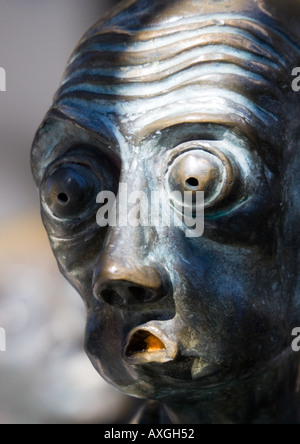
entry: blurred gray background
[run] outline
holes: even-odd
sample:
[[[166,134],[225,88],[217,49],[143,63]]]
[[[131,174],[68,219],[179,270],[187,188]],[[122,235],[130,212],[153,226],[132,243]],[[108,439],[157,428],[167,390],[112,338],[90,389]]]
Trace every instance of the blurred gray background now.
[[[84,310],[80,298],[60,276],[40,221],[38,197],[30,172],[30,149],[34,134],[50,104],[55,91],[58,87],[67,60],[76,44],[86,30],[94,24],[108,8],[117,2],[105,0],[0,0],[0,67],[5,68],[7,76],[7,92],[0,94],[0,306],[0,327],[5,328],[7,335],[7,351],[0,353],[0,424],[73,423],[116,423],[129,420],[134,404],[107,385],[96,373],[83,352]]]
[[[29,152],[34,134],[50,104],[53,96],[58,87],[68,58],[80,38],[101,16],[107,10],[117,2],[112,0],[53,0],[49,1],[33,0],[0,0],[0,66],[5,68],[7,76],[7,92],[0,94],[1,161],[0,188],[0,222],[36,207],[36,194],[29,171]]]

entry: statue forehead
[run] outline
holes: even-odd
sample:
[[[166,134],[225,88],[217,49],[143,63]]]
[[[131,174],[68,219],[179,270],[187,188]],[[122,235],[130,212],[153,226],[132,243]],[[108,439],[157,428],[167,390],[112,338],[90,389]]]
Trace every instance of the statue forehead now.
[[[83,38],[75,50],[68,64],[63,82],[55,97],[53,106],[48,115],[59,114],[89,130],[110,133],[117,138],[138,143],[141,138],[154,132],[179,123],[215,123],[238,127],[254,138],[258,136],[274,146],[282,141],[281,114],[286,91],[290,90],[291,70],[299,56],[298,44],[285,32],[286,28],[276,25],[277,15],[282,21],[290,9],[281,6],[277,9],[266,1],[211,1],[174,0],[158,1],[141,0],[125,2],[93,27]],[[295,5],[294,14],[298,11],[298,0],[287,0],[286,4]]]
[[[222,1],[217,3],[210,1],[172,1],[163,2],[151,1],[128,2],[90,30],[78,45],[69,62],[63,83],[55,98],[54,107],[59,109],[67,115],[96,130],[99,120],[108,120],[111,125],[121,127],[128,136],[149,127],[158,130],[163,121],[177,120],[188,113],[204,120],[221,123],[220,115],[231,115],[233,123],[240,121],[251,121],[256,128],[265,123],[271,128],[280,117],[280,104],[282,100],[281,84],[290,81],[290,60],[296,51],[295,46],[281,31],[272,27],[264,13],[258,7],[257,2],[253,2],[255,9],[249,7],[249,2]],[[267,93],[270,100],[264,100]],[[260,20],[263,14],[265,22]],[[198,115],[201,108],[202,117]]]

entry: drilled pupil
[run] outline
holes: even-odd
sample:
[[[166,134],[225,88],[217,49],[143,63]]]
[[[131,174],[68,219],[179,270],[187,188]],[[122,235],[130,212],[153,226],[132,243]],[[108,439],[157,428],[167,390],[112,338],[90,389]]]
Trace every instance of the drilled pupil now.
[[[67,194],[65,193],[59,193],[57,197],[58,204],[59,203],[64,205],[67,204],[69,202],[69,198]]]
[[[186,182],[187,187],[191,188],[195,188],[199,187],[199,180],[195,177],[191,177],[187,179]]]
[[[64,165],[52,172],[45,180],[43,185],[42,194],[45,202],[52,212],[55,217],[68,219],[80,217],[82,215],[88,210],[94,207],[96,200],[96,191],[98,188],[98,181],[96,176],[86,167],[79,165],[71,164],[69,165]]]

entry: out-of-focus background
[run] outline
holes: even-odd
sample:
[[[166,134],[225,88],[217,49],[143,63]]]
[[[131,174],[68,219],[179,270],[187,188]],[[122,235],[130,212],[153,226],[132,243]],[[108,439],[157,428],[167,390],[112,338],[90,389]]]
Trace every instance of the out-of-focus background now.
[[[128,420],[132,413],[133,403],[104,382],[97,374],[83,352],[84,308],[79,297],[59,274],[40,220],[38,196],[30,173],[30,149],[34,134],[50,104],[54,93],[58,87],[66,62],[74,47],[85,31],[95,23],[105,11],[117,2],[112,0],[0,0],[0,66],[6,70],[7,80],[7,92],[0,92],[0,326],[7,331],[7,352],[0,352],[0,424],[77,423],[117,423]]]

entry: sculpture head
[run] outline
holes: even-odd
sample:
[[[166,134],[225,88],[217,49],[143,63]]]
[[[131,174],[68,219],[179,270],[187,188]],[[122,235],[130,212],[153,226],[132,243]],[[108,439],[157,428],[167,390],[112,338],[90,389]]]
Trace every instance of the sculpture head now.
[[[295,385],[298,356],[290,350],[292,328],[300,325],[300,297],[297,278],[299,269],[299,228],[298,220],[300,124],[297,113],[300,97],[291,88],[291,72],[300,62],[300,3],[296,0],[282,2],[249,0],[198,1],[186,0],[130,0],[123,3],[91,29],[82,39],[69,62],[63,82],[35,138],[32,154],[33,173],[41,195],[42,217],[61,271],[82,296],[87,309],[86,350],[95,367],[106,380],[128,394],[177,404],[204,400],[213,393],[221,393],[222,405],[228,405],[228,393],[238,393],[253,383],[261,392],[271,390],[262,375],[267,373],[272,387],[284,375],[291,393]],[[173,212],[170,190],[201,190],[205,192],[205,231],[202,237],[188,238],[183,228],[175,226],[99,227],[96,222],[98,192],[108,189],[117,195],[120,183],[126,183],[129,191],[160,191]]]

